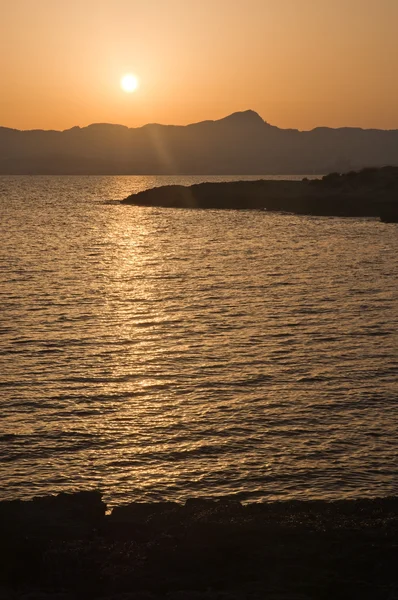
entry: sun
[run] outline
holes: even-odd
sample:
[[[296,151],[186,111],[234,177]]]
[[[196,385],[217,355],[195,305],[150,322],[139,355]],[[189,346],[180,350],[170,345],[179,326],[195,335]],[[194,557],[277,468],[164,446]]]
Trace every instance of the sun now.
[[[137,77],[135,75],[131,74],[125,74],[121,79],[120,84],[123,91],[127,93],[131,93],[136,91],[138,89],[139,85],[139,81]]]

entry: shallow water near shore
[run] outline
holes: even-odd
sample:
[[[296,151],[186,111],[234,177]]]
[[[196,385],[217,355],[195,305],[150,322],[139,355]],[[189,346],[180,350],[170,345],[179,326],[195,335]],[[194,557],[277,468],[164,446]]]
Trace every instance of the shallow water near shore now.
[[[116,202],[133,192],[157,185],[227,179],[222,177],[0,177],[1,240],[0,455],[1,499],[24,498],[63,491],[100,488],[109,506],[135,500],[180,500],[195,496],[235,495],[242,500],[375,497],[397,494],[398,356],[398,226],[383,224],[375,220],[303,217],[254,211],[178,210],[123,206]]]

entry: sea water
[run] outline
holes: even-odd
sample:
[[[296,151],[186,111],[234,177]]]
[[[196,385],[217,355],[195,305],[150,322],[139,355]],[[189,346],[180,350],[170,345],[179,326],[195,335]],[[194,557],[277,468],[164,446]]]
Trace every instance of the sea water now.
[[[370,219],[321,218],[252,211],[161,209],[121,205],[118,201],[131,193],[157,185],[234,179],[230,177],[0,177],[1,244],[0,331],[0,499],[25,498],[64,491],[101,488],[108,503],[233,495],[242,500],[375,497],[397,493],[398,357],[398,227]]]

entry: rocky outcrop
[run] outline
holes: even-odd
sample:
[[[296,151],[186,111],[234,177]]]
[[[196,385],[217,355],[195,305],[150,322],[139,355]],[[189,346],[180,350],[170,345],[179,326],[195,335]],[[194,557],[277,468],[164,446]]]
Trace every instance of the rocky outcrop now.
[[[0,531],[5,532],[11,537],[25,536],[54,537],[71,536],[75,531],[80,536],[85,532],[89,532],[101,523],[105,515],[106,505],[103,501],[99,492],[91,491],[83,491],[76,493],[62,493],[56,496],[40,497],[30,501],[6,501],[0,503]]]
[[[386,201],[380,205],[378,213],[382,222],[389,223],[398,223],[398,202],[390,202]]]
[[[365,169],[361,171],[344,174],[333,173],[319,180],[285,181],[271,181],[267,180],[196,184],[188,187],[174,185],[150,189],[130,196],[121,202],[142,206],[156,206],[172,208],[231,209],[243,209],[276,211],[310,215],[348,217],[381,217],[389,209],[389,213],[396,214],[398,205],[398,167],[385,167],[380,169]]]
[[[212,500],[196,498],[181,504],[172,502],[138,503],[113,508],[107,515],[100,494],[92,492],[35,499],[30,502],[0,502],[0,598],[55,598],[62,593],[63,600],[79,598],[168,599],[197,598],[253,598],[304,599],[366,598],[374,600],[387,600],[398,582],[397,570],[398,498],[330,502],[318,501],[279,502],[243,505],[231,497]]]

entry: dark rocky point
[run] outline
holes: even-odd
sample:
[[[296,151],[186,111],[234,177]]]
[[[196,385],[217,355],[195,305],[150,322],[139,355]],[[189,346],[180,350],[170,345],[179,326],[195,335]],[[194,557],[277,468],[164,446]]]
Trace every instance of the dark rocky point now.
[[[379,169],[368,168],[358,172],[354,171],[343,174],[332,173],[319,180],[309,180],[305,178],[301,181],[273,181],[267,180],[196,184],[189,187],[174,185],[150,189],[130,196],[121,202],[125,204],[174,208],[217,209],[243,209],[276,211],[307,215],[346,217],[378,217],[387,222],[398,222],[398,167],[384,167]]]

